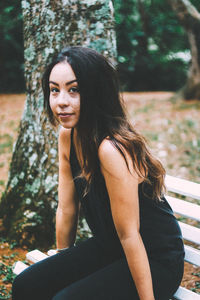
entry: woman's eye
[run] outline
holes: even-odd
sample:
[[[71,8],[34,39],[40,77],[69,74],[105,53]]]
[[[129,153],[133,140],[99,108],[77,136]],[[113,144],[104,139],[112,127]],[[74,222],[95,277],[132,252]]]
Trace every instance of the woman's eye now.
[[[71,93],[79,93],[79,91],[78,87],[71,87],[69,91]]]
[[[58,88],[54,87],[49,90],[53,93],[55,93],[59,92]]]

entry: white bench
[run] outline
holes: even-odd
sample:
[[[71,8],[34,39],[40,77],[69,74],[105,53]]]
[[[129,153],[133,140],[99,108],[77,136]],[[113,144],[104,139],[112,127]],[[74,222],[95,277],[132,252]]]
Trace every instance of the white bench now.
[[[198,200],[200,200],[200,184],[195,183],[167,175],[165,183],[168,191]],[[200,222],[200,205],[199,205],[170,196],[167,195],[166,197],[172,208],[174,212],[178,214],[187,218],[193,219]],[[189,241],[198,245],[200,245],[200,229],[196,227],[186,224],[182,222],[179,222],[182,231],[183,237],[185,241]],[[185,261],[197,266],[200,266],[200,251],[191,246],[185,245]],[[174,299],[181,300],[200,300],[200,295],[180,286],[174,296]],[[43,253],[38,250],[34,250],[26,254],[27,261],[34,263],[49,256]],[[29,266],[21,262],[16,262],[13,272],[16,274],[18,274]]]
[[[167,175],[165,181],[168,191],[198,200],[200,200],[200,184],[195,183]],[[200,205],[195,204],[190,202],[173,197],[167,195],[166,197],[174,212],[181,216],[195,220],[200,222]],[[183,222],[179,222],[182,232],[184,240],[200,245],[200,228],[195,227],[184,223]],[[185,245],[185,261],[197,266],[200,266],[200,250],[196,249],[191,246]],[[173,299],[184,300],[200,300],[200,295],[180,286],[175,294]]]

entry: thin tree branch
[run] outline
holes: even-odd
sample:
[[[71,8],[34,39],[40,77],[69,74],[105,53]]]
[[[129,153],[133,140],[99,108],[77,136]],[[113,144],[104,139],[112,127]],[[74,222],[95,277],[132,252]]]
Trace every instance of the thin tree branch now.
[[[189,0],[168,0],[168,1],[172,8],[174,10],[183,26],[187,29],[191,28],[191,29],[197,25],[199,26],[200,24],[200,14],[198,11],[192,4]]]

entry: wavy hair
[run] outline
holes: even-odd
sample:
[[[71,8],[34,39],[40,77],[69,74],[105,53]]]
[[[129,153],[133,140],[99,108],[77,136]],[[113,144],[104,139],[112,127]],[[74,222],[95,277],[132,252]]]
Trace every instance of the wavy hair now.
[[[123,156],[128,168],[128,164],[125,156],[124,149],[129,153],[132,158],[133,166],[138,175],[144,179],[144,183],[148,184],[151,188],[153,197],[160,200],[165,188],[164,183],[165,171],[160,161],[153,156],[149,150],[146,142],[143,136],[137,132],[129,122],[126,115],[123,102],[120,96],[118,79],[116,70],[109,61],[104,56],[89,48],[77,46],[65,47],[53,60],[47,67],[42,80],[42,84],[44,95],[44,108],[48,116],[51,123],[55,126],[56,122],[50,107],[49,100],[49,78],[51,71],[56,64],[65,61],[70,64],[75,74],[78,84],[80,92],[80,117],[77,125],[78,141],[81,146],[83,161],[82,176],[86,177],[89,185],[96,171],[99,167],[98,149],[104,138],[108,137],[112,143]]]

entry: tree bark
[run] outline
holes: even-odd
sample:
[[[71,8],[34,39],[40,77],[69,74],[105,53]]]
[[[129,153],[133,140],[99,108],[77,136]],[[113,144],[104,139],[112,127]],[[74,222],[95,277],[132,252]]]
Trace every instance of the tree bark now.
[[[57,183],[58,179],[57,160],[57,132],[53,131],[43,111],[43,97],[41,87],[41,78],[45,65],[50,61],[55,51],[59,51],[66,45],[82,45],[91,47],[114,60],[116,53],[116,43],[111,3],[109,0],[40,0],[23,0],[22,6],[24,21],[24,39],[25,75],[27,87],[27,97],[24,111],[20,126],[18,138],[14,148],[9,177],[6,189],[0,204],[0,217],[3,218],[3,232],[8,239],[16,241],[21,245],[26,245],[30,247],[44,247],[51,246],[54,242],[54,222],[55,210],[57,206]]]
[[[190,68],[189,68],[187,81],[185,87],[183,88],[183,92],[185,99],[200,99],[200,34],[199,36],[200,28],[200,14],[194,6],[187,0],[168,0],[172,8],[176,13],[182,25],[185,29],[187,33],[189,41],[191,52],[191,56],[192,56]]]

